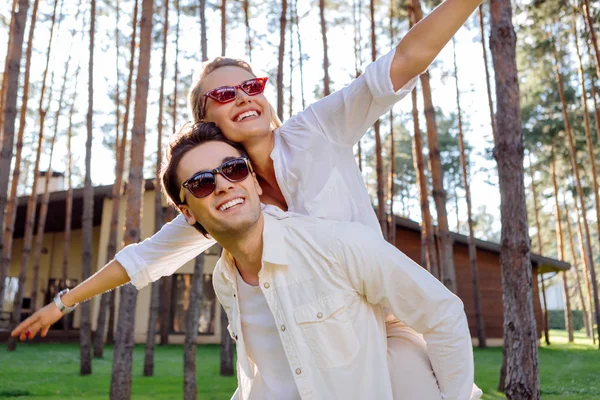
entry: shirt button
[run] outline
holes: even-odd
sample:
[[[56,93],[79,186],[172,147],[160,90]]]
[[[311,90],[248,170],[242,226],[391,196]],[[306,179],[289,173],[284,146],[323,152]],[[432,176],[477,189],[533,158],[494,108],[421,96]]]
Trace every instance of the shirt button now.
[[[323,316],[324,315],[320,312],[317,314],[317,318],[321,319]]]
[[[295,371],[296,374],[299,375],[302,373],[301,369],[299,368],[298,367]]]
[[[264,285],[264,288],[267,289],[271,286],[270,285],[267,281]]]
[[[285,325],[281,325],[281,331],[285,331],[286,330],[286,326]]]

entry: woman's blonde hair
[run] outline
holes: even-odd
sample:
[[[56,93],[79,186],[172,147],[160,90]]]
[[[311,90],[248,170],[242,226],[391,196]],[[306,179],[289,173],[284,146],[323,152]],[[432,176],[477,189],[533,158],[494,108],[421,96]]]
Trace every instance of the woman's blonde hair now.
[[[199,122],[204,121],[205,116],[202,115],[205,101],[201,87],[204,80],[208,75],[217,69],[222,67],[231,66],[242,68],[254,76],[257,77],[248,63],[242,60],[223,57],[217,57],[212,61],[204,63],[202,69],[198,78],[190,90],[188,96],[188,102],[190,113],[194,122]],[[280,127],[282,123],[273,107],[269,101],[269,105],[271,113],[271,129],[275,129]]]

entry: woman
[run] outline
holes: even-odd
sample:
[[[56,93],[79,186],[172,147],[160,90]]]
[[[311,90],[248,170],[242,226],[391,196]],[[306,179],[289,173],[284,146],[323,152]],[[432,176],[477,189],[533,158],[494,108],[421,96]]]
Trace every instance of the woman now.
[[[352,147],[376,120],[413,89],[418,74],[424,71],[478,5],[481,0],[447,0],[411,29],[394,50],[367,67],[366,72],[345,88],[319,101],[281,125],[263,93],[266,78],[257,78],[247,64],[238,60],[220,58],[206,65],[199,79],[190,92],[190,107],[195,120],[214,122],[230,140],[243,144],[252,162],[263,191],[261,201],[291,212],[344,221],[356,221],[382,233],[353,154]],[[62,303],[69,306],[130,281],[138,288],[174,272],[182,265],[212,245],[214,241],[201,235],[186,223],[182,215],[178,217],[152,237],[138,244],[126,247],[105,267],[89,280],[62,296]],[[396,398],[430,399],[440,397],[421,336],[389,315],[388,324],[389,365]],[[51,306],[45,314],[40,310],[12,332],[25,340],[27,331],[33,338],[41,328],[43,336],[60,315]],[[474,399],[479,394],[474,388]]]

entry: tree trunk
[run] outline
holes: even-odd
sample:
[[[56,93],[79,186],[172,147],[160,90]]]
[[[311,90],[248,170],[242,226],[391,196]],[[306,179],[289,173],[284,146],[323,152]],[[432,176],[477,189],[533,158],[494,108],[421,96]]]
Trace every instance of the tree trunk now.
[[[203,289],[204,266],[205,258],[204,254],[201,254],[196,257],[188,308],[186,315],[186,329],[184,345],[184,400],[193,400],[197,399],[196,362],[196,340],[198,333],[198,328]]]
[[[389,156],[390,160],[389,179],[389,211],[387,223],[388,241],[395,246],[396,236],[396,224],[394,210],[394,197],[396,192],[395,181],[396,176],[395,169],[395,149],[394,126],[394,118],[393,111],[391,108],[389,112],[390,136],[390,151]],[[389,5],[389,35],[392,48],[395,44],[394,30],[393,26],[394,16],[394,0],[390,0]]]
[[[387,238],[387,234],[385,214],[384,179],[383,174],[382,149],[380,130],[380,122],[378,119],[374,125],[375,146],[376,164],[377,194],[377,215],[383,234],[384,238]],[[372,61],[375,61],[377,57],[376,36],[375,31],[375,23],[374,0],[370,0],[370,12],[371,44],[371,55]]]
[[[423,153],[423,146],[422,135],[419,124],[419,116],[417,98],[417,88],[411,92],[412,104],[412,110],[414,134],[413,139],[413,154],[414,166],[419,190],[419,194],[421,213],[421,265],[439,279],[439,268],[434,233],[429,206],[428,188],[426,180],[425,165]],[[409,6],[409,12],[410,28],[415,24],[414,14]]]
[[[329,65],[328,53],[327,36],[327,30],[325,16],[325,0],[319,0],[320,22],[323,47],[323,58],[324,80],[323,79],[324,87],[324,96],[328,96],[330,93],[330,88]]]
[[[17,9],[13,7],[13,12],[9,32],[9,38],[4,77],[2,84],[3,85],[2,124],[0,128],[0,132],[2,132],[2,140],[0,148],[0,232],[4,231],[4,217],[8,199],[7,194],[13,151],[15,124],[17,110],[16,106],[20,73],[23,43],[26,20],[29,6],[29,0],[19,0]],[[4,295],[5,275],[0,284],[0,294]],[[0,255],[4,252],[3,246],[4,246],[3,240],[0,240]]]
[[[249,0],[243,0],[244,19],[245,23],[246,31],[246,37],[247,55],[249,62],[252,63],[252,42],[251,31],[249,21]],[[290,35],[290,39],[291,41],[291,37]]]
[[[33,45],[33,34],[35,30],[39,0],[35,0],[30,23],[30,27],[28,41],[28,49],[26,55],[23,90],[20,112],[19,130],[17,136],[15,163],[11,185],[11,189],[6,210],[6,215],[4,220],[0,212],[0,227],[5,220],[3,241],[0,245],[1,254],[0,267],[0,310],[2,310],[5,290],[5,284],[11,259],[13,238],[17,207],[17,192],[20,174],[23,140],[26,123],[30,76],[31,61]],[[8,70],[5,70],[5,78],[3,81],[3,89],[5,89],[6,77]]]
[[[556,165],[553,151],[553,160],[551,166],[551,170],[553,182],[555,206],[556,218],[556,228],[558,259],[562,261],[565,261],[564,252],[564,238],[562,228],[562,220],[558,196],[558,187],[556,173]],[[573,327],[572,321],[571,306],[568,288],[568,284],[566,271],[563,271],[562,275],[563,283],[563,295],[565,302],[565,326],[568,333],[568,340],[571,344],[574,342]],[[573,268],[577,268],[575,264]]]
[[[169,10],[168,0],[163,3],[164,10],[163,37],[163,50],[161,66],[161,77],[159,93],[159,104],[157,130],[157,158],[155,170],[156,180],[155,178],[154,204],[155,232],[158,232],[163,225],[162,193],[160,189],[160,182],[159,178],[162,165],[162,144],[164,93],[164,86],[166,70],[166,65],[167,43],[169,24],[168,16]],[[146,346],[145,351],[144,376],[154,376],[154,353],[156,338],[156,327],[158,318],[160,295],[160,284],[158,281],[151,284],[151,298],[148,322]]]
[[[38,144],[35,162],[33,184],[31,194],[28,200],[27,207],[25,234],[23,240],[23,246],[17,295],[14,300],[13,315],[12,320],[15,325],[20,321],[22,306],[22,302],[24,295],[24,287],[29,263],[31,255],[31,251],[37,204],[37,182],[39,175],[39,167],[42,150],[46,111],[43,106],[46,88],[47,75],[49,68],[50,53],[52,45],[52,40],[56,18],[56,9],[58,1],[55,0],[52,17],[50,36],[46,53],[46,63],[42,81],[42,85],[38,110],[39,116],[39,123]],[[8,351],[14,351],[16,347],[16,338],[10,337],[8,341]],[[31,285],[30,294],[32,298],[37,293],[37,283],[34,275],[34,280]],[[51,84],[50,95],[50,100],[52,93],[52,82]],[[31,307],[36,307],[33,303]],[[53,73],[51,80],[53,82]]]
[[[220,376],[232,376],[234,372],[233,355],[233,342],[231,337],[227,328],[228,323],[228,319],[225,311],[221,306],[221,316],[220,320],[221,326],[221,349],[220,372]]]
[[[288,118],[291,118],[293,115],[293,80],[294,60],[294,56],[293,52],[294,46],[293,34],[294,22],[294,3],[291,1],[289,9],[290,20],[289,25],[289,36],[290,40],[289,53],[289,88],[288,92],[289,96],[288,107]]]
[[[302,103],[302,110],[306,109],[305,100],[304,84],[303,73],[303,63],[304,59],[302,49],[302,44],[299,26],[299,20],[297,10],[297,4],[298,0],[294,0],[294,12],[293,10],[294,18],[294,22],[296,27],[296,31],[298,46],[299,63],[300,77],[301,97]],[[294,39],[290,37],[290,41]]]
[[[285,41],[287,6],[287,0],[282,0],[281,4],[280,25],[280,38],[278,56],[277,79],[277,114],[279,119],[283,119],[284,98],[283,95],[283,69],[285,49]]]
[[[477,328],[478,345],[481,349],[487,347],[484,323],[481,307],[481,302],[478,273],[477,260],[477,252],[473,225],[472,212],[471,196],[468,172],[468,163],[465,149],[462,119],[462,113],[460,103],[460,95],[458,81],[458,72],[456,58],[456,48],[454,38],[453,41],[454,69],[455,78],[458,119],[458,139],[460,155],[460,160],[467,207],[468,224],[469,232],[469,262],[471,270],[472,285],[475,313]]]
[[[361,25],[360,27],[361,15],[360,11],[361,9],[361,0],[353,0],[353,15],[354,37],[354,52],[355,74],[355,78],[359,77],[361,73],[359,68],[362,63],[361,50],[362,50],[361,45]],[[362,163],[362,152],[361,139],[358,140],[357,147],[357,161],[359,169],[362,173],[363,168]],[[303,109],[304,107],[304,98],[303,100]]]
[[[0,127],[3,127],[3,116],[4,102],[6,90],[6,86],[8,73],[9,59],[9,52],[7,51],[5,58],[4,70],[2,76],[2,83],[0,91]],[[13,0],[11,8],[11,21],[9,24],[9,32],[12,28],[12,17],[15,13],[16,8],[17,4],[17,0]],[[3,134],[2,129],[0,129],[0,150],[2,147],[2,143]],[[11,37],[9,33],[7,47],[7,49],[10,48],[11,42]]]
[[[200,27],[201,33],[200,31],[201,41],[201,51],[202,61],[208,61],[207,50],[207,38],[206,19],[205,14],[206,0],[199,0]]]
[[[587,217],[587,213],[579,169],[577,162],[577,157],[573,135],[567,111],[562,79],[558,67],[559,59],[555,48],[554,51],[556,60],[555,67],[555,72],[558,83],[559,94],[561,99],[563,116],[566,130],[570,153],[571,165],[575,175],[576,186],[583,220],[584,232],[585,236],[584,239],[586,252],[589,262],[589,274],[592,290],[592,294],[594,302],[594,309],[598,333],[600,334],[600,307],[592,247],[591,244],[591,237]],[[600,348],[600,339],[598,344]]]
[[[584,324],[586,331],[586,335],[590,338],[594,338],[593,325],[591,313],[588,313],[586,305],[586,300],[584,297],[584,291],[581,282],[581,278],[579,270],[579,263],[577,258],[575,246],[571,227],[571,223],[569,219],[569,214],[564,193],[563,194],[563,207],[565,211],[566,222],[567,228],[567,232],[570,242],[572,262],[575,271],[577,286],[580,298],[580,301],[582,308]],[[588,292],[588,300],[591,305],[591,298],[589,290]],[[584,266],[584,272],[585,270],[585,264]]]
[[[590,280],[590,269],[593,265],[590,255],[587,251],[587,247],[584,238],[584,231],[581,219],[579,208],[577,204],[577,199],[574,199],[575,213],[577,220],[577,224],[578,228],[577,233],[579,244],[579,250],[583,260],[584,274],[588,295],[590,308],[589,319],[589,323],[592,328],[592,338],[594,345],[596,342],[596,336],[593,330],[594,323],[593,319],[594,313],[594,306],[592,284]]]
[[[537,241],[537,248],[538,254],[542,255],[544,254],[541,236],[541,228],[539,220],[539,207],[537,197],[537,193],[534,176],[534,171],[531,159],[531,154],[528,152],[529,168],[531,178],[532,194],[534,205],[534,211],[535,223],[537,234],[536,233]],[[549,335],[548,316],[545,285],[543,274],[538,273],[538,276],[541,283],[541,288],[543,304],[543,313],[542,324],[544,335],[546,345],[550,345]]]
[[[119,216],[122,193],[124,189],[123,184],[123,179],[127,141],[132,92],[133,78],[137,34],[138,8],[138,0],[135,0],[132,19],[132,28],[133,30],[130,42],[130,48],[129,71],[125,103],[125,110],[123,120],[123,127],[120,139],[120,143],[116,147],[116,152],[115,181],[112,188],[111,218],[108,244],[107,249],[107,260],[112,260],[116,254],[117,248],[117,240],[119,224]],[[114,329],[115,314],[116,290],[102,294],[97,323],[97,332],[104,332],[106,324],[106,316],[108,312],[108,325],[107,329],[106,343],[114,344]],[[103,347],[104,345],[103,334],[99,336],[95,337],[94,348],[94,357],[103,357]]]
[[[139,242],[141,236],[140,229],[140,224],[142,204],[144,150],[145,140],[145,131],[150,68],[150,59],[152,39],[152,20],[154,4],[152,0],[142,0],[142,16],[140,24],[140,54],[136,84],[136,91],[131,146],[131,164],[129,174],[127,200],[127,212],[124,245]],[[113,362],[110,398],[114,400],[128,400],[131,396],[132,367],[133,355],[135,314],[137,291],[132,285],[126,285],[121,288],[119,308],[119,316]]]
[[[506,363],[506,379],[501,380],[505,385],[507,399],[540,399],[540,392],[538,370],[538,356],[536,331],[531,284],[532,276],[524,182],[523,155],[523,137],[521,129],[518,78],[516,63],[516,37],[512,23],[512,14],[511,3],[506,0],[491,0],[491,34],[490,45],[495,73],[497,114],[496,118],[497,138],[495,148],[495,157],[497,162],[501,199],[501,220],[502,224],[500,260],[502,268],[502,276],[504,319],[504,356]]]
[[[74,79],[75,85],[72,96],[69,112],[69,122],[67,132],[67,190],[65,202],[65,223],[64,242],[63,253],[62,276],[63,285],[67,286],[69,259],[69,253],[71,241],[73,198],[72,173],[72,142],[73,116],[78,93],[77,88],[77,84],[80,72],[80,63],[78,63]],[[67,340],[69,325],[72,317],[68,314],[63,317],[63,330],[65,338]]]
[[[227,17],[226,0],[221,0],[221,5],[220,9],[221,13],[221,56],[224,57],[226,53],[226,39]]]
[[[490,75],[489,71],[487,53],[485,35],[484,21],[483,10],[483,4],[481,4],[478,9],[480,27],[482,48],[485,69],[487,90],[488,102],[490,113],[490,119],[494,143],[496,142],[497,133],[496,132],[494,109],[491,90]]]
[[[95,36],[96,0],[91,0],[90,31],[89,59],[88,68],[88,107],[86,119],[87,134],[85,160],[85,173],[83,203],[82,222],[82,282],[91,277],[92,265],[92,250],[93,218],[94,190],[91,179],[91,164],[93,132],[93,93],[94,88],[93,83]],[[91,312],[90,307],[91,303],[88,301],[81,304],[80,341],[80,375],[87,375],[92,373],[92,350],[91,325],[90,316]]]
[[[433,187],[433,196],[436,207],[437,217],[437,227],[441,244],[440,253],[440,264],[442,281],[446,287],[456,294],[457,292],[457,286],[453,252],[453,240],[448,226],[446,206],[446,192],[443,186],[444,179],[438,142],[438,134],[437,125],[435,117],[435,111],[432,100],[429,74],[427,72],[420,75],[423,91],[423,95],[427,128],[427,140],[429,151],[429,161]],[[412,0],[412,6],[415,18],[415,23],[419,22],[422,18],[422,14],[420,0]]]

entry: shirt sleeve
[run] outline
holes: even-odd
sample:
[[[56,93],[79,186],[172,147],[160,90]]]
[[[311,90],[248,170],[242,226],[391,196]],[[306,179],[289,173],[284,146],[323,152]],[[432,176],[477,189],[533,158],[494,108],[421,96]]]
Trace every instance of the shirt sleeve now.
[[[352,287],[372,304],[379,304],[390,309],[397,318],[423,335],[427,345],[427,350],[444,399],[466,400],[470,398],[474,382],[474,368],[471,338],[462,301],[433,276],[397,249],[356,224],[343,224],[343,228],[336,232],[337,256],[341,273],[346,275]]]
[[[127,246],[117,253],[115,258],[126,270],[133,284],[138,290],[164,276],[172,275],[179,268],[216,243],[213,239],[207,238],[187,223],[182,215],[178,215],[173,221],[164,225],[157,233],[141,242]]]
[[[377,120],[381,116],[391,109],[393,105],[412,91],[416,84],[417,77],[413,78],[399,90],[395,93],[390,76],[390,71],[396,48],[367,66],[364,74],[354,80],[349,85],[314,103],[305,110],[288,120],[281,130],[283,136],[290,141],[306,140],[306,135],[314,135],[315,132],[319,132],[330,141],[337,144],[351,146],[357,143],[365,133]]]

